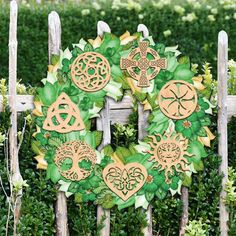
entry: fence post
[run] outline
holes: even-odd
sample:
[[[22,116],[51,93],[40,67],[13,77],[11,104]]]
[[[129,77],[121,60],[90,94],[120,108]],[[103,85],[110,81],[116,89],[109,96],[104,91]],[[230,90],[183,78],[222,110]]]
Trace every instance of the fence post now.
[[[9,134],[9,142],[10,164],[10,175],[11,195],[13,191],[12,189],[12,185],[14,182],[21,181],[22,179],[20,172],[18,155],[17,138],[17,111],[16,104],[17,98],[16,100],[17,93],[16,95],[17,75],[17,19],[18,11],[17,2],[14,0],[10,2],[10,16],[9,39],[9,104],[11,112],[11,118],[10,116],[12,126],[11,126]],[[19,221],[20,215],[21,203],[22,189],[18,193],[14,194],[13,200],[14,204],[14,235],[17,235],[17,225]]]
[[[139,140],[142,140],[147,134],[146,129],[148,125],[147,119],[148,119],[149,112],[148,111],[144,111],[143,107],[144,106],[139,103],[138,106],[138,136]],[[149,203],[148,209],[144,212],[146,213],[146,218],[148,225],[147,227],[142,230],[144,236],[152,236],[152,207]]]
[[[219,170],[219,174],[223,174],[222,185],[222,189],[220,195],[220,224],[221,236],[227,236],[228,227],[227,224],[229,217],[226,206],[224,203],[224,199],[226,195],[225,189],[225,185],[227,181],[228,177],[228,156],[227,133],[227,103],[226,105],[227,97],[227,82],[228,60],[228,37],[225,31],[220,31],[218,37],[218,95],[218,131],[219,135],[218,150],[220,157],[221,155],[222,161]]]
[[[97,120],[96,122],[97,124],[97,130],[102,130],[103,132],[103,139],[101,144],[98,149],[101,150],[105,145],[110,144],[111,139],[110,124],[110,111],[109,98],[106,98],[105,102],[105,106],[103,110],[101,111],[100,116]],[[104,226],[101,230],[99,235],[102,236],[109,236],[110,234],[110,210],[103,209],[100,205],[98,205],[97,210],[97,225],[101,224],[102,222],[104,225]],[[104,221],[103,222],[103,217],[106,217]]]
[[[181,198],[183,205],[182,210],[183,208],[182,213],[182,214],[180,222],[180,229],[179,234],[180,236],[184,236],[185,234],[185,229],[188,223],[188,219],[189,215],[188,211],[189,203],[189,195],[188,188],[184,186],[182,186],[181,191]]]
[[[51,60],[51,58],[53,54],[57,54],[57,56],[60,52],[61,44],[61,25],[59,15],[54,11],[53,11],[49,14],[48,19],[48,43],[49,63]],[[57,199],[55,207],[56,221],[56,231],[57,236],[65,236],[69,235],[68,225],[67,212],[67,200],[64,192],[59,191],[57,194]]]

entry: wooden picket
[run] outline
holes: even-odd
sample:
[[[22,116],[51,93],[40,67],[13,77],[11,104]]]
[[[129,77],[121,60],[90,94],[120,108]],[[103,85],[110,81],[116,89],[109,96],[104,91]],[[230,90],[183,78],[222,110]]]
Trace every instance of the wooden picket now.
[[[227,95],[227,84],[228,40],[227,35],[224,31],[220,31],[218,41],[218,100],[219,112],[218,119],[219,145],[219,154],[222,158],[222,162],[218,173],[223,173],[224,177],[222,183],[223,188],[220,197],[220,227],[222,236],[227,236],[227,229],[228,213],[224,204],[223,199],[225,195],[224,189],[227,178],[228,159],[227,156],[227,119],[233,115],[236,115],[236,96],[232,96]],[[27,95],[16,95],[17,61],[17,40],[16,36],[17,28],[17,2],[13,0],[10,5],[10,23],[9,46],[9,93],[8,97],[9,105],[12,111],[11,118],[12,126],[9,134],[11,169],[11,175],[12,181],[21,179],[19,168],[19,164],[17,146],[17,112],[21,112],[27,110],[33,110],[33,96]],[[107,97],[105,108],[102,110],[100,118],[97,119],[97,130],[103,130],[104,134],[102,143],[100,149],[111,141],[110,125],[118,122],[124,124],[128,122],[128,116],[132,110],[132,101],[129,96],[125,96],[121,102],[117,102]],[[50,12],[48,19],[49,39],[48,44],[49,62],[52,54],[58,54],[61,46],[61,29],[60,18],[56,12]],[[67,236],[69,233],[67,222],[67,207],[65,194],[59,191],[57,196],[57,200],[55,209],[56,213],[56,227],[58,236]],[[182,188],[183,212],[181,220],[180,235],[184,235],[184,229],[188,221],[188,188]],[[147,125],[147,119],[148,113],[143,111],[143,106],[139,104],[138,111],[139,118],[138,121],[138,135],[140,140],[146,135],[145,128]],[[101,236],[106,236],[110,235],[110,211],[102,209],[99,205],[97,211],[97,224],[101,222],[103,215],[106,215],[105,226],[101,232]],[[146,212],[148,223],[148,227],[142,230],[145,236],[152,236],[152,210],[150,205]],[[15,218],[14,225],[14,235],[17,235],[16,227],[20,214],[20,199],[21,193],[19,193],[16,209],[14,213]],[[104,22],[98,22],[98,35],[102,36],[103,32],[110,32],[109,26]],[[137,30],[142,32],[145,38],[148,36],[148,31],[145,25],[139,25]],[[0,112],[2,109],[2,103],[3,99],[0,95]]]

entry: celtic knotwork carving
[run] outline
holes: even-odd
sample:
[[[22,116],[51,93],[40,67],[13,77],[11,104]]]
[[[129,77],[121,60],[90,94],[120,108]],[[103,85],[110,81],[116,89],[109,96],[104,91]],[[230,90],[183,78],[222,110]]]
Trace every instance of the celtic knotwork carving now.
[[[179,80],[173,80],[166,84],[161,90],[159,94],[159,105],[162,112],[168,117],[172,119],[183,119],[189,116],[195,111],[197,104],[197,94],[192,84]]]
[[[154,161],[156,163],[155,167],[159,169],[159,171],[160,171],[164,170],[166,179],[166,182],[169,183],[170,181],[170,177],[174,174],[174,170],[178,172],[183,172],[188,170],[190,169],[186,166],[189,164],[187,159],[186,156],[190,157],[191,156],[187,151],[187,143],[186,141],[181,134],[177,134],[173,135],[171,132],[170,134],[166,134],[162,136],[158,134],[155,136],[147,136],[153,140],[149,143],[152,149],[147,151],[150,155],[151,153],[150,161]]]
[[[167,60],[163,58],[161,59],[157,52],[148,46],[149,46],[149,42],[145,41],[139,43],[139,47],[131,51],[127,58],[122,58],[120,63],[121,69],[126,69],[130,76],[134,78],[134,79],[138,81],[138,86],[141,87],[147,87],[151,84],[150,83],[149,81],[153,79],[159,73],[161,69],[166,69],[167,65]],[[153,58],[149,60],[147,57],[151,57]]]
[[[108,187],[117,195],[125,201],[127,200],[141,188],[145,182],[147,177],[147,172],[145,167],[138,163],[130,163],[125,165],[118,163],[112,163],[105,167],[103,171],[103,178]]]
[[[74,60],[74,61],[71,67],[71,76],[73,81],[76,86],[82,90],[89,92],[92,92],[97,91],[101,89],[106,86],[110,79],[110,66],[108,60],[103,56],[99,53],[95,52],[86,52],[81,54]]]
[[[61,93],[61,94],[53,104],[49,107],[46,118],[43,125],[43,129],[51,131],[56,131],[60,133],[67,133],[73,131],[83,130],[85,127],[82,119],[81,118],[79,109],[70,99],[66,93]]]
[[[74,181],[78,181],[82,179],[84,179],[90,175],[93,169],[96,162],[96,154],[95,152],[89,145],[82,141],[78,140],[74,141],[66,142],[57,149],[55,157],[55,164],[57,165],[62,176],[66,178]]]

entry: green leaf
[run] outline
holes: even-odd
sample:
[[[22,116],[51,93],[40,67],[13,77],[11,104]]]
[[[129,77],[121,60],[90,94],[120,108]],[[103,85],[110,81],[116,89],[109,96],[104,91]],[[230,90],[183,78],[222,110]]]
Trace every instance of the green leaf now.
[[[182,181],[183,186],[190,187],[192,183],[192,178],[190,176],[186,175],[184,175],[184,177]]]
[[[178,80],[182,80],[189,81],[189,83],[194,75],[194,73],[190,70],[188,65],[184,64],[179,64],[181,65],[178,65],[174,72],[174,79]]]
[[[156,191],[156,196],[161,200],[163,200],[166,196],[167,194],[168,193],[160,188]]]
[[[56,101],[56,99],[58,96],[58,84],[57,82],[53,84],[50,83],[46,81],[46,83],[44,87],[42,88],[38,88],[38,93],[40,97],[40,99],[44,105],[49,106]]]
[[[106,145],[102,150],[106,156],[111,156],[114,152],[114,151],[111,146],[112,145]]]
[[[60,58],[60,56],[56,54],[53,54],[51,57],[51,64],[54,66],[59,62]]]
[[[95,134],[95,139],[96,147],[97,147],[101,144],[103,136],[103,131],[96,131],[92,132]]]

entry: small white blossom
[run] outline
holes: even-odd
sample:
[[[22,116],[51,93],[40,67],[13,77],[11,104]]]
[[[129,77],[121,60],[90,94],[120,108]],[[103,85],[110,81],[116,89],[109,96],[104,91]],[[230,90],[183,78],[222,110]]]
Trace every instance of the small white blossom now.
[[[214,15],[208,15],[208,17],[207,17],[210,22],[211,20],[211,22],[215,21],[215,19]]]
[[[96,1],[92,3],[93,8],[96,10],[100,10],[101,8],[101,7]]]
[[[230,16],[225,16],[225,20],[230,20]]]
[[[170,36],[172,32],[170,31],[172,30],[167,30],[163,32],[164,36],[166,37]]]
[[[181,15],[183,15],[185,11],[186,10],[182,7],[178,5],[175,5],[174,7],[174,11]]]
[[[197,15],[196,17],[195,13],[188,13],[187,15],[182,17],[182,20],[185,21],[191,22],[197,19]]]
[[[120,22],[121,18],[119,16],[116,18],[118,22],[119,20]]]
[[[215,15],[218,13],[218,9],[217,8],[213,8],[212,10],[211,8],[211,13]]]
[[[144,17],[144,15],[143,14],[139,14],[138,17],[138,18],[142,20]]]
[[[101,16],[105,16],[106,12],[105,14],[105,11],[101,11],[100,15],[101,13]]]
[[[90,10],[88,9],[83,9],[81,12],[82,15],[85,16],[90,14]]]

